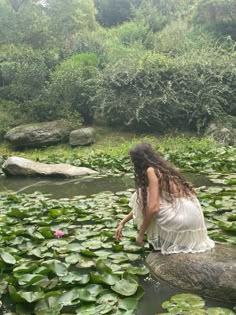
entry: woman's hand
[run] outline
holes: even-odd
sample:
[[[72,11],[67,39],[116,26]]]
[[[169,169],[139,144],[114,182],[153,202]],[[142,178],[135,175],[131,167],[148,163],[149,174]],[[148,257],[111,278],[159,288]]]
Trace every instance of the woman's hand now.
[[[117,241],[120,241],[122,237],[122,231],[124,226],[123,223],[120,223],[117,228],[116,232],[115,237]]]
[[[143,235],[138,234],[138,236],[136,238],[136,242],[138,245],[143,247],[144,246]]]

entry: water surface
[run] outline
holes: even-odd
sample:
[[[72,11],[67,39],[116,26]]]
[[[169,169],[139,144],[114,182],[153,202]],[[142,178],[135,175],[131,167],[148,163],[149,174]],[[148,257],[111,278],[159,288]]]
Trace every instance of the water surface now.
[[[84,177],[73,179],[43,178],[39,178],[35,177],[31,178],[23,177],[10,177],[0,176],[0,192],[12,191],[20,193],[33,193],[36,191],[40,191],[41,193],[50,194],[52,198],[71,198],[78,195],[90,195],[106,191],[117,192],[126,190],[130,188],[134,188],[134,181],[131,176],[125,175],[120,176],[109,176],[98,178],[88,177]],[[196,187],[203,186],[208,186],[212,185],[211,181],[207,177],[203,175],[193,174],[186,174],[186,176]]]

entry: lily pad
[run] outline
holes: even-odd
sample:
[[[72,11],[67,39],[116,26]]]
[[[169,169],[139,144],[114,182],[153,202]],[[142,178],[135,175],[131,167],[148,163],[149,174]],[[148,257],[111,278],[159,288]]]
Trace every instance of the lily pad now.
[[[35,315],[59,315],[61,310],[63,307],[63,305],[58,303],[58,298],[56,297],[50,297],[45,300],[40,301],[35,305],[34,310]]]
[[[0,250],[0,256],[3,261],[8,264],[14,265],[16,263],[16,259],[9,253],[4,250]]]
[[[63,263],[57,260],[51,260],[44,262],[42,265],[47,267],[58,276],[60,276],[62,277],[67,275],[68,273],[67,266]]]
[[[87,274],[81,274],[77,272],[73,271],[74,272],[70,272],[65,276],[61,278],[61,281],[65,282],[67,284],[87,284],[89,282],[90,278],[91,277]]]
[[[97,314],[101,315],[110,313],[113,309],[113,305],[108,304],[105,304],[101,305],[90,305],[82,306],[78,309],[76,311],[77,314],[80,315],[93,315]]]
[[[231,309],[216,307],[211,307],[213,308],[208,308],[207,310],[207,314],[210,315],[235,315],[234,311],[230,310]]]
[[[124,279],[119,280],[121,281],[116,282],[116,284],[110,288],[112,289],[112,290],[123,296],[132,296],[136,292],[138,288],[138,284],[135,280],[129,279],[130,280]]]
[[[80,294],[78,289],[73,289],[71,290],[66,292],[61,295],[58,300],[58,304],[65,306],[75,305],[79,303]]]
[[[113,305],[117,304],[117,303],[119,299],[118,295],[116,293],[112,292],[108,291],[110,290],[106,290],[102,292],[99,296],[97,300],[97,303],[100,304],[109,303],[107,304]]]
[[[37,291],[33,292],[29,291],[24,291],[20,290],[18,293],[20,297],[29,303],[35,302],[44,298],[45,295],[43,291]]]
[[[101,284],[103,283],[111,286],[115,284],[116,282],[120,280],[120,278],[116,275],[108,273],[105,273],[101,274],[97,272],[91,272],[90,275],[91,281],[92,283]]]

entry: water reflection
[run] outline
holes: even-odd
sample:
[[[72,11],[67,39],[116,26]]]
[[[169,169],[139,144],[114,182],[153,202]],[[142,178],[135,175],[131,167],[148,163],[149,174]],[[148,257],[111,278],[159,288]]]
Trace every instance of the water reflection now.
[[[71,198],[77,195],[90,195],[105,191],[109,191],[114,192],[123,191],[130,188],[134,188],[134,183],[133,179],[129,176],[121,175],[123,176],[108,176],[100,178],[86,177],[88,178],[65,179],[49,178],[51,179],[37,178],[11,177],[0,177],[0,192],[11,191],[22,193],[34,193],[35,191],[39,191],[46,194],[51,194],[52,198]],[[186,176],[196,187],[203,186],[207,186],[212,185],[211,181],[207,177],[203,175],[193,174],[186,174]]]

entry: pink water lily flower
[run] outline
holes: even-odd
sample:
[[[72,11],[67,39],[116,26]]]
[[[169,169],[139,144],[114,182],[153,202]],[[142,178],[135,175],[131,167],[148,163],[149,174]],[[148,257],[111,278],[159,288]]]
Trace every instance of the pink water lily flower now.
[[[64,234],[64,232],[60,230],[57,230],[57,232],[56,230],[54,234],[56,238],[61,238]]]

